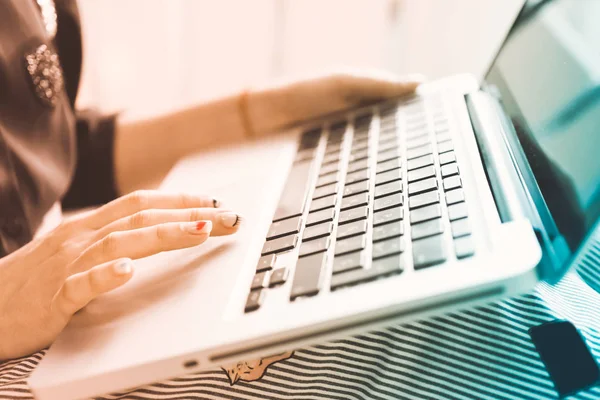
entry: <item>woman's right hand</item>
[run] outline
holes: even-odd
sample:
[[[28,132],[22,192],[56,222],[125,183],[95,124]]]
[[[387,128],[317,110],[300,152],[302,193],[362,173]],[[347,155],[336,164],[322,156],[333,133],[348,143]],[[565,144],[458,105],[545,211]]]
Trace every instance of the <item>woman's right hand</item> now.
[[[10,255],[0,259],[0,361],[30,354],[50,345],[67,324],[72,315],[98,296],[123,285],[132,277],[132,259],[146,257],[160,252],[196,246],[206,241],[209,236],[228,235],[236,232],[241,222],[239,215],[233,212],[217,208],[218,204],[213,198],[184,195],[176,195],[153,191],[138,191],[118,199],[97,209],[65,222],[46,235],[36,239]]]

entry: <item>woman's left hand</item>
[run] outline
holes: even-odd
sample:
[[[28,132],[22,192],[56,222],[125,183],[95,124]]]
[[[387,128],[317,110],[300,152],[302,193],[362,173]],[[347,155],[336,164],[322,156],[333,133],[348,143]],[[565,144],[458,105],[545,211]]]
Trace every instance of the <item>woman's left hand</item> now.
[[[421,75],[411,75],[401,78],[382,72],[378,72],[358,70],[335,73],[289,83],[280,84],[267,88],[256,90],[251,90],[247,95],[247,116],[250,127],[258,136],[281,129],[295,122],[306,120],[349,108],[379,101],[384,99],[403,96],[412,93],[424,79]]]
[[[236,142],[251,136],[258,137],[281,130],[296,122],[307,120],[323,115],[388,98],[398,97],[412,93],[424,78],[415,74],[401,78],[381,72],[357,71],[347,71],[309,79],[299,80],[245,92],[241,94],[218,99],[170,114],[136,122],[118,125],[115,135],[115,168],[117,184],[122,194],[138,189],[155,186],[181,157],[215,146]]]

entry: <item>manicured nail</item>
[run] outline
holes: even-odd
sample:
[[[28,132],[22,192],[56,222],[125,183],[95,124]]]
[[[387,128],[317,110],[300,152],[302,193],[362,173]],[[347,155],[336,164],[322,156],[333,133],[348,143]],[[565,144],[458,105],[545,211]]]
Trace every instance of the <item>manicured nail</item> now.
[[[182,230],[187,233],[197,235],[210,233],[212,229],[212,221],[199,221],[197,222],[187,222],[180,225]]]
[[[241,216],[235,213],[231,212],[226,212],[219,215],[220,219],[222,225],[228,228],[232,228],[240,225],[242,221],[242,220]]]
[[[217,199],[214,199],[213,197],[213,206],[214,208],[218,208],[220,207],[222,203]]]
[[[119,263],[114,264],[113,268],[114,272],[118,275],[126,275],[132,272],[132,265],[131,260],[127,259],[128,260],[124,260],[117,262]]]

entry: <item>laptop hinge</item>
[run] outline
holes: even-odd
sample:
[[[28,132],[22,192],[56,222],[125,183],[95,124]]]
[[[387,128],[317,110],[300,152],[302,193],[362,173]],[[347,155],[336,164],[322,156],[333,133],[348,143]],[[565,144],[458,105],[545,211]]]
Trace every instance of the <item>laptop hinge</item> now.
[[[482,160],[497,208],[502,222],[506,222],[522,218],[526,218],[531,222],[543,252],[543,256],[538,268],[540,278],[552,282],[557,281],[564,273],[559,266],[564,265],[564,260],[555,251],[552,241],[547,232],[533,200],[528,191],[527,186],[509,144],[508,136],[513,128],[510,120],[497,99],[484,90],[466,94],[465,98]]]

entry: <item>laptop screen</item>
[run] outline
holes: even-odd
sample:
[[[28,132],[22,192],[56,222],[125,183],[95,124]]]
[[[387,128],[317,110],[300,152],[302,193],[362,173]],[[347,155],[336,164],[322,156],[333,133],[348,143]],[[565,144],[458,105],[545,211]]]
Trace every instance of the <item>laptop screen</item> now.
[[[527,2],[487,75],[485,81],[500,97],[504,107],[512,120],[545,202],[559,231],[565,238],[571,250],[575,250],[594,225],[600,214],[600,23],[600,1],[566,0],[543,1]]]

